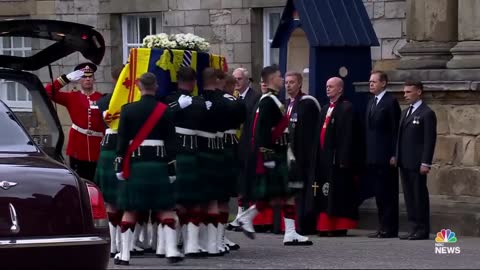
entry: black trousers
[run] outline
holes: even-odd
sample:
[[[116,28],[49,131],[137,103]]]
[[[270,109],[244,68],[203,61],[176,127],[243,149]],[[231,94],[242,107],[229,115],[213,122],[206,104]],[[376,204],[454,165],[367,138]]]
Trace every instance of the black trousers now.
[[[399,212],[399,192],[398,169],[392,167],[387,165],[368,165],[368,174],[372,183],[378,211],[379,225],[379,230],[391,234],[396,235],[398,234]]]
[[[81,177],[88,180],[93,181],[95,175],[97,163],[95,162],[83,161],[76,159],[72,157],[69,157],[69,159],[70,167]]]
[[[421,235],[428,235],[430,232],[430,220],[429,195],[427,185],[427,176],[419,174],[419,170],[412,170],[400,168],[403,189],[407,212],[408,221],[410,225],[410,233],[415,233]]]

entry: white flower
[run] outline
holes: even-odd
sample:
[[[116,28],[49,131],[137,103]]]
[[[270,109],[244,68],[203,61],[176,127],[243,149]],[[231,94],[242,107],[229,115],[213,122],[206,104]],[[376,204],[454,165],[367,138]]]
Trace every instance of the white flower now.
[[[193,50],[208,51],[211,45],[203,38],[197,36],[191,33],[183,34],[185,33],[174,34],[168,35],[165,33],[160,33],[153,35],[149,35],[144,38],[142,43],[142,47],[151,48],[157,48],[180,49],[186,49]]]

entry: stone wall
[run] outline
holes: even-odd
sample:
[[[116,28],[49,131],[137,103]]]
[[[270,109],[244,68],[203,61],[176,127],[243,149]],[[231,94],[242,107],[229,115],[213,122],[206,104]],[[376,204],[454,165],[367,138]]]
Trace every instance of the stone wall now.
[[[363,0],[367,12],[372,22],[374,29],[379,40],[380,46],[376,47],[372,47],[372,55],[373,65],[375,69],[392,70],[396,68],[400,56],[398,50],[404,46],[406,42],[406,0]]]
[[[101,16],[108,16],[112,14],[118,14],[118,16],[123,13],[134,14],[147,12],[156,14],[162,17],[162,31],[168,34],[181,33],[192,33],[205,38],[211,43],[211,51],[212,53],[225,55],[230,68],[245,67],[252,70],[252,9],[244,6],[242,1],[224,0],[181,0],[155,1],[145,2],[144,5],[124,4],[125,1],[111,0],[109,1],[102,1],[100,10]]]

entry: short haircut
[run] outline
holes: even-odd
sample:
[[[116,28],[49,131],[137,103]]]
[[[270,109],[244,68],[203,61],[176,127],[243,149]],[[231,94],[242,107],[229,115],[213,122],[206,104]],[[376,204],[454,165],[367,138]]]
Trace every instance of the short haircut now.
[[[111,76],[114,80],[118,80],[119,77],[124,67],[124,65],[120,66],[112,67],[111,70]]]
[[[155,90],[157,85],[157,80],[155,74],[151,73],[152,72],[147,72],[140,76],[139,81],[143,88],[149,90]]]
[[[418,81],[406,81],[404,84],[404,86],[413,86],[422,91],[422,93],[424,89],[423,84],[422,82]]]
[[[276,65],[272,65],[270,66],[264,67],[261,72],[261,78],[262,78],[264,82],[268,84],[268,80],[270,76],[271,75],[279,71],[279,69]]]
[[[249,76],[249,72],[246,68],[240,67],[241,68],[236,68],[233,72],[233,73],[238,72],[242,72],[243,76],[247,78],[249,78],[250,74]]]
[[[207,82],[216,81],[217,77],[217,73],[216,73],[215,69],[208,67],[209,68],[205,68],[202,73],[203,82],[205,83]]]
[[[371,73],[371,75],[376,74],[380,75],[379,76],[380,81],[388,83],[388,76],[385,72],[378,70],[373,70]]]
[[[182,68],[181,66],[177,72],[177,81],[186,83],[193,82],[196,80],[196,73],[194,69],[190,67],[187,67],[183,66]]]
[[[218,69],[215,69],[215,72],[217,79],[222,80],[224,80],[225,79],[227,74],[222,70]]]
[[[294,71],[289,71],[285,74],[285,78],[289,76],[292,76],[296,77],[297,81],[300,83],[304,82],[303,81],[303,77],[301,73]]]
[[[237,81],[236,81],[235,77],[231,76],[233,75],[226,74],[225,79],[225,85],[228,86],[233,86],[235,85]]]

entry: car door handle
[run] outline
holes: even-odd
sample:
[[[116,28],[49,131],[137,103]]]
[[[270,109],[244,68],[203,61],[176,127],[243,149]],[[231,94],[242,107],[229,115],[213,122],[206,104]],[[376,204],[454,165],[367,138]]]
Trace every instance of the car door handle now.
[[[14,204],[9,203],[10,217],[11,217],[12,225],[10,228],[10,231],[13,233],[18,233],[20,230],[20,228],[18,224],[17,214],[15,209],[13,205]]]

